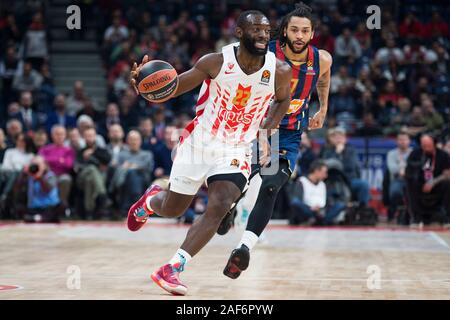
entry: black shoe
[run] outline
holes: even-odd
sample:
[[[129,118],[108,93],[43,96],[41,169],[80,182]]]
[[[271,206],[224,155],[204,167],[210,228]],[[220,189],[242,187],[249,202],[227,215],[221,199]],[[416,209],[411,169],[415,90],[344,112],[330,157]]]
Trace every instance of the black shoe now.
[[[246,270],[248,268],[250,257],[250,253],[248,247],[242,244],[241,247],[232,251],[231,255],[223,272],[224,275],[232,279],[235,279],[239,277],[242,271]]]
[[[234,210],[229,211],[222,220],[220,225],[217,231],[217,234],[221,235],[225,235],[231,228],[233,224],[235,216],[236,210],[237,209],[232,209]]]

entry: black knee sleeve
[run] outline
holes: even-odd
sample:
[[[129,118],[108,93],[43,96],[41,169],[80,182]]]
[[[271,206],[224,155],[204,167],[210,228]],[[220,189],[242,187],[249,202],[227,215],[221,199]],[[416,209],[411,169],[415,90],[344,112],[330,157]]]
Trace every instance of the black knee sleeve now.
[[[274,175],[268,175],[262,176],[262,182],[256,203],[250,215],[246,230],[252,231],[259,236],[262,232],[270,220],[278,193],[284,184],[288,181],[290,174],[289,166],[287,161],[281,160],[278,172]]]
[[[263,191],[267,197],[276,197],[279,191],[285,183],[289,180],[291,173],[289,167],[288,162],[280,158],[280,163],[278,171],[275,175],[262,175],[262,184],[260,188],[260,195]]]

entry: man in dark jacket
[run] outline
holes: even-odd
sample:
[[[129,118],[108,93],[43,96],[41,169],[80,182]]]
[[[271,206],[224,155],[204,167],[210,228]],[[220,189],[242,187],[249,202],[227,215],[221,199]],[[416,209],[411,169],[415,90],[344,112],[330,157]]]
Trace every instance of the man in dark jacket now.
[[[408,158],[406,170],[407,192],[408,209],[413,219],[413,225],[419,224],[419,228],[423,226],[424,218],[431,213],[437,212],[440,213],[441,222],[448,224],[450,221],[450,157],[446,152],[437,148],[435,138],[428,134],[423,134],[420,139],[420,147],[413,150]]]
[[[84,194],[83,204],[88,216],[101,209],[105,206],[108,200],[106,186],[106,172],[108,165],[111,160],[111,156],[107,149],[96,146],[96,130],[93,128],[89,128],[84,131],[83,137],[86,142],[86,146],[79,151],[77,155],[77,159],[75,167],[77,174],[77,186]]]

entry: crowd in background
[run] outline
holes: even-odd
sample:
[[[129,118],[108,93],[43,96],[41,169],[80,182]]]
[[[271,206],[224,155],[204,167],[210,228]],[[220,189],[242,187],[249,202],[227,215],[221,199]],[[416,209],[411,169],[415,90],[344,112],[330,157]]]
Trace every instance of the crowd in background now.
[[[1,88],[0,111],[0,207],[5,217],[21,217],[31,213],[34,217],[51,216],[50,220],[65,213],[84,218],[119,217],[124,215],[129,205],[157,178],[161,184],[170,173],[172,151],[176,143],[173,138],[174,130],[184,127],[195,114],[196,90],[162,104],[153,105],[136,95],[128,83],[130,66],[147,54],[150,58],[169,61],[179,73],[187,70],[204,54],[221,50],[222,46],[237,41],[233,35],[236,20],[242,10],[259,9],[267,15],[275,32],[281,17],[293,9],[293,1],[166,1],[163,7],[157,0],[141,1],[79,1],[88,12],[95,12],[98,17],[99,49],[107,76],[108,93],[106,106],[96,106],[85,92],[84,83],[75,81],[72,93],[56,92],[49,66],[49,30],[45,23],[45,9],[39,1],[28,1],[25,7],[0,8],[0,66]],[[344,202],[356,201],[359,206],[366,206],[369,200],[368,183],[361,179],[359,162],[354,149],[347,144],[347,136],[379,136],[397,138],[404,161],[401,169],[389,167],[399,161],[388,158],[390,183],[387,192],[390,219],[396,215],[404,186],[394,181],[405,172],[410,138],[416,140],[422,132],[431,133],[441,149],[449,151],[450,125],[449,27],[447,22],[450,12],[448,6],[417,2],[408,6],[396,7],[395,2],[381,1],[381,30],[369,30],[366,26],[366,3],[346,0],[308,2],[317,16],[312,44],[331,53],[333,62],[328,115],[324,129],[303,136],[297,176],[308,176],[312,162],[314,177],[319,176],[323,166],[313,162],[322,158],[329,171],[334,168],[344,173],[350,194],[343,195]],[[203,189],[183,219],[191,221],[195,213],[201,213],[208,199]],[[285,200],[285,212],[295,211],[299,198]],[[321,149],[313,148],[315,139],[321,137],[328,141]],[[317,99],[313,98],[312,110],[318,110]],[[332,159],[340,161],[343,166],[336,166]]]

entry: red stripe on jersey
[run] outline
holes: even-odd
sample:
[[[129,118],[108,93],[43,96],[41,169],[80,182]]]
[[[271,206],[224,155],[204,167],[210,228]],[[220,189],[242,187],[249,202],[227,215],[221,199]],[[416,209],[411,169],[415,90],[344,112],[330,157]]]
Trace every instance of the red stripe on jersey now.
[[[179,144],[181,145],[184,141],[187,137],[188,138],[195,128],[198,123],[199,116],[200,118],[204,112],[204,107],[196,110],[196,117],[187,125],[183,131],[183,132],[179,139]],[[198,107],[202,105],[206,102],[209,97],[210,93],[210,89],[211,79],[206,79],[205,82],[207,86],[205,91],[203,95],[199,98],[197,102],[196,107]]]
[[[306,64],[307,71],[305,77],[303,88],[299,99],[302,100],[306,99],[310,94],[312,84],[314,76],[314,74],[310,74],[308,69],[314,65],[314,52],[313,48],[310,46],[308,47],[308,51],[307,66]],[[304,110],[300,109],[297,112],[291,115],[288,124],[287,129],[295,129],[295,122],[297,121],[297,117],[298,113],[302,112]],[[300,69],[299,67],[298,70],[293,69],[293,79],[298,79],[298,76]],[[295,72],[297,73],[295,76]]]
[[[195,117],[185,128],[182,133],[182,134],[179,139],[179,146],[181,146],[186,139],[190,136],[197,125],[198,123],[198,117]],[[201,112],[202,114],[204,113],[202,112]]]
[[[284,61],[285,61],[285,57],[284,53],[281,48],[279,42],[280,41],[276,41],[276,57],[281,60]]]
[[[207,86],[205,91],[203,95],[199,98],[197,102],[196,107],[200,106],[206,102],[209,97],[210,93],[210,89],[211,79],[206,79],[205,82]]]

